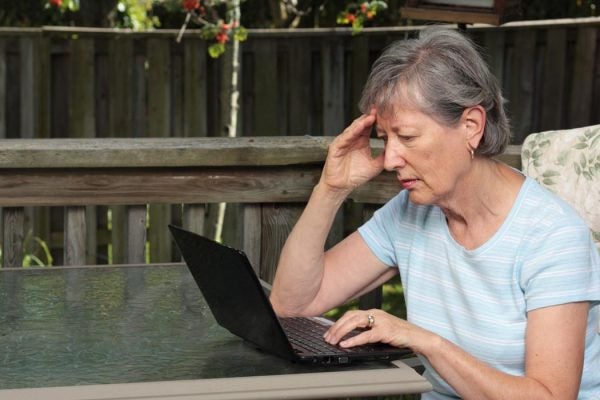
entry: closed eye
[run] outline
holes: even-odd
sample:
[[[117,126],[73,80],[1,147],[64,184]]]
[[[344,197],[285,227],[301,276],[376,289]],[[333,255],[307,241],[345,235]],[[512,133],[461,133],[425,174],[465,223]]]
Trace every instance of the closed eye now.
[[[402,135],[398,135],[398,136],[402,141],[406,142],[410,142],[416,138],[416,136],[410,136]]]

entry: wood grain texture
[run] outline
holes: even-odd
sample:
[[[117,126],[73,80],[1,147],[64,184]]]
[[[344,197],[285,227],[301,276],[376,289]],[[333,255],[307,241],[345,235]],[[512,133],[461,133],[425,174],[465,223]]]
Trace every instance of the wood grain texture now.
[[[147,205],[136,205],[127,207],[125,212],[126,216],[126,242],[126,258],[125,263],[130,264],[141,264],[146,262],[146,256],[145,252],[147,236],[146,234],[147,212]]]
[[[70,207],[66,207],[65,212],[64,241],[64,265],[77,266],[81,266],[86,265],[86,246],[85,235],[86,231],[85,206],[72,206]]]
[[[0,206],[57,205],[115,205],[160,203],[167,204],[233,202],[246,203],[273,202],[305,202],[320,177],[321,164],[288,166],[247,167],[243,164],[237,167],[157,168],[40,168],[0,169]],[[375,203],[384,203],[400,189],[393,173],[383,173],[351,194],[350,199],[360,202]],[[520,168],[519,146],[510,146],[506,153],[499,158],[516,168]]]
[[[23,262],[23,255],[25,234],[24,229],[25,216],[23,207],[2,208],[3,228],[3,235],[2,239],[3,251],[2,257],[3,267],[21,267]]]
[[[287,165],[317,163],[324,160],[331,138],[301,136],[297,137],[216,138],[126,138],[104,139],[38,139],[34,140],[20,139],[12,139],[0,140],[0,168],[80,168],[139,167],[227,166]]]
[[[26,138],[32,138],[36,136],[38,114],[36,112],[37,101],[36,90],[37,77],[36,76],[36,61],[37,52],[36,50],[37,40],[30,37],[25,37],[20,39],[21,61],[21,71],[20,78],[21,82],[20,91],[20,100],[21,104],[20,111],[20,119],[21,137]]]
[[[90,39],[82,39],[84,38],[70,42],[72,56],[69,59],[69,77],[70,81],[69,88],[69,111],[68,115],[69,119],[69,137],[78,138],[92,138],[96,136],[95,129],[96,126],[95,121],[95,58],[94,41]]]
[[[258,146],[257,155],[285,150],[296,163],[290,164],[281,157],[274,159],[268,155],[251,161],[255,164],[260,161],[262,165],[245,165],[247,158],[240,165],[230,166],[155,167],[37,168],[0,168],[0,207],[5,207],[5,262],[14,265],[21,263],[23,235],[25,229],[23,213],[14,213],[13,219],[8,218],[13,207],[34,206],[66,206],[64,244],[64,262],[72,265],[90,263],[100,243],[107,243],[107,235],[102,239],[99,231],[84,233],[85,227],[91,228],[100,217],[90,214],[94,206],[111,206],[113,215],[111,234],[113,262],[146,262],[145,244],[150,242],[150,262],[168,262],[173,260],[172,245],[166,226],[172,222],[171,204],[184,204],[183,225],[212,237],[214,228],[206,217],[218,202],[242,204],[233,220],[236,245],[244,249],[262,278],[268,281],[272,279],[283,243],[319,178],[326,150],[324,138],[304,138],[304,149],[317,149],[311,153],[300,151],[301,158],[290,148],[292,143],[302,147],[302,138],[288,137],[274,140],[275,146]],[[354,202],[380,204],[388,200],[400,190],[395,174],[387,171],[351,193],[348,199]],[[58,153],[68,158],[70,150],[79,158],[81,148],[90,144],[88,140],[70,141],[56,140],[62,143],[57,153],[55,144],[46,140],[46,146],[38,146],[33,152],[44,160]],[[245,144],[246,139],[238,138],[223,148],[207,143],[201,149],[227,154],[232,149],[239,154],[246,154],[238,141]],[[102,148],[92,148],[93,152],[104,157],[110,165],[113,158],[124,157],[123,146],[111,149],[109,144],[102,154]],[[512,146],[499,158],[520,169],[519,146]],[[327,245],[333,245],[345,235],[344,216],[339,215],[340,222],[332,232]],[[23,154],[31,153],[30,141],[8,141],[18,152],[17,143],[27,144]],[[375,152],[381,151],[381,143],[373,142]],[[146,220],[146,207],[149,203],[149,221]],[[178,150],[166,149],[167,153],[176,154]],[[146,222],[152,227],[146,232]],[[93,140],[99,147],[102,141]],[[205,161],[197,164],[209,164]]]

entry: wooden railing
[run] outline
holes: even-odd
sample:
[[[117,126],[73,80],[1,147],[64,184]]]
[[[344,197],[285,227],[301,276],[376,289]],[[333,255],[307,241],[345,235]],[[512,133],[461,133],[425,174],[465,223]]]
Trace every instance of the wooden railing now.
[[[235,245],[243,248],[262,278],[268,281],[272,279],[281,247],[294,224],[318,179],[331,137],[286,137],[167,139],[20,139],[0,141],[0,205],[2,209],[3,267],[17,267],[21,265],[29,213],[41,207],[64,207],[64,265],[89,265],[89,252],[93,250],[98,239],[94,207],[109,206],[113,209],[112,231],[122,232],[111,236],[113,249],[123,248],[125,263],[145,263],[148,259],[146,250],[149,245],[150,261],[161,262],[172,260],[174,255],[167,227],[168,223],[175,222],[202,234],[207,228],[206,209],[208,205],[223,202],[236,205],[235,232]],[[400,189],[393,173],[385,173],[352,193],[344,210],[352,212],[341,213],[340,221],[346,220],[346,228],[335,228],[329,242],[338,242],[348,229],[348,222],[354,214],[354,226],[368,217],[374,208],[391,198]],[[519,146],[511,146],[501,159],[520,169]],[[180,205],[178,215],[174,215],[172,205]],[[375,151],[381,151],[380,143],[374,140]]]

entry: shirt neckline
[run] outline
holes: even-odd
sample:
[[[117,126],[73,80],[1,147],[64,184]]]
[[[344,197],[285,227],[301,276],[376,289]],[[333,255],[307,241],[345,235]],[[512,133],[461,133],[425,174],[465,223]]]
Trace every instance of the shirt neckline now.
[[[526,176],[525,179],[520,188],[517,196],[507,216],[497,231],[485,242],[475,249],[467,249],[455,240],[450,231],[444,214],[441,209],[442,208],[437,207],[441,225],[443,232],[449,243],[459,251],[465,254],[473,256],[481,255],[486,251],[494,246],[504,235],[504,234],[509,228],[516,215],[519,211],[524,198],[531,185],[531,178]]]

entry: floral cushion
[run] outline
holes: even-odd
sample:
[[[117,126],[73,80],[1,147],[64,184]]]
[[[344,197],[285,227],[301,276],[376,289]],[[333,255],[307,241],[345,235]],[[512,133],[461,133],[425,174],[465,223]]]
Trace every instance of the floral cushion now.
[[[594,240],[600,252],[600,125],[567,130],[552,131],[530,134],[523,143],[521,155],[523,172],[554,192],[576,209],[591,228]]]

